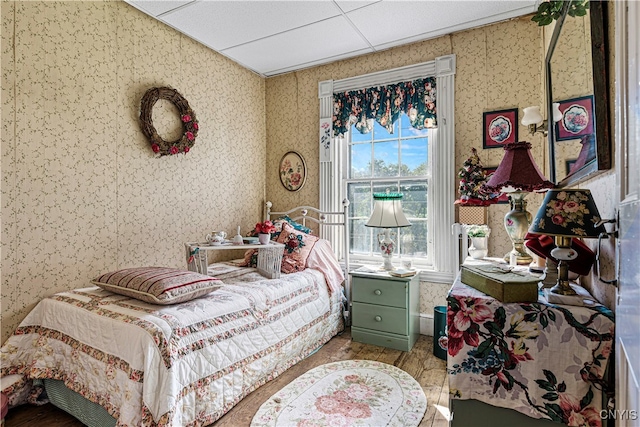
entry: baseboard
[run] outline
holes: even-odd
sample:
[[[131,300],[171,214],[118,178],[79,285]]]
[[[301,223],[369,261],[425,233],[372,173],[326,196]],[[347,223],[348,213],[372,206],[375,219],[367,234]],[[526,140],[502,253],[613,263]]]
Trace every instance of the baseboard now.
[[[430,336],[434,336],[434,316],[427,314],[420,314],[420,334]]]

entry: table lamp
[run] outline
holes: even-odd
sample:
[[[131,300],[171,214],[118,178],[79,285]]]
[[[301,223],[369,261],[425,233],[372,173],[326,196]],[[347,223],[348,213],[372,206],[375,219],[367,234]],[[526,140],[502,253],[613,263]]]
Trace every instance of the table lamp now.
[[[555,237],[556,248],[551,251],[550,255],[558,261],[558,280],[556,285],[551,288],[551,292],[563,295],[576,295],[575,291],[570,287],[568,277],[568,262],[578,257],[578,251],[571,247],[572,238],[597,238],[602,233],[606,233],[596,206],[590,191],[585,189],[555,189],[547,192],[535,218],[532,222],[529,232]]]
[[[383,270],[391,271],[396,269],[391,263],[391,259],[395,250],[395,240],[396,232],[391,230],[395,228],[411,226],[404,214],[402,208],[401,201],[403,197],[403,193],[387,193],[373,193],[374,207],[371,216],[365,226],[379,228],[383,228],[385,231],[378,234],[378,240],[379,246],[383,259]]]
[[[530,151],[531,143],[524,141],[504,145],[505,154],[499,166],[483,186],[484,191],[491,193],[496,192],[508,193],[511,210],[505,216],[504,221],[505,229],[512,243],[512,250],[504,256],[508,263],[513,255],[518,265],[529,265],[533,260],[524,247],[524,241],[531,219],[531,215],[526,209],[526,202],[525,197],[528,192],[545,190],[554,186],[550,181],[546,180],[535,163]]]

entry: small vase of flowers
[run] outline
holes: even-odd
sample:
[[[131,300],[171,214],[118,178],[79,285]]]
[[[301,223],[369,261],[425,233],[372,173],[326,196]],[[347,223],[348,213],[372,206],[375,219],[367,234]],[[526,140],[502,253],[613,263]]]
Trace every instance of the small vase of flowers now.
[[[270,237],[270,233],[276,231],[274,224],[269,220],[265,220],[267,221],[257,223],[255,227],[255,232],[258,233],[258,239],[260,244],[265,245],[269,243]]]
[[[466,226],[466,230],[467,234],[471,239],[472,244],[468,249],[469,254],[472,258],[477,259],[481,259],[487,256],[488,252],[488,238],[490,234],[491,230],[488,226],[483,224],[484,225],[474,225]]]

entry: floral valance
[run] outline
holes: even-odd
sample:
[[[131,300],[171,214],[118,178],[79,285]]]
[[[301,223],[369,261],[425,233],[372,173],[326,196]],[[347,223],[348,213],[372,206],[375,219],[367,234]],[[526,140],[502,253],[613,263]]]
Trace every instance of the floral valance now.
[[[423,79],[339,93],[334,94],[333,98],[334,102],[333,129],[335,137],[342,137],[349,129],[352,124],[362,133],[369,133],[373,128],[373,119],[393,134],[393,125],[403,112],[408,115],[412,127],[419,129],[436,127],[436,80],[433,76]]]

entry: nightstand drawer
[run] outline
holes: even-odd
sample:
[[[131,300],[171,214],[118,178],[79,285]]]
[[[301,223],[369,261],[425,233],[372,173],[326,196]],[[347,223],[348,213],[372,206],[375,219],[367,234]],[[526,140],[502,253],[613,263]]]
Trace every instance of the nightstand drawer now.
[[[353,316],[352,325],[357,327],[404,335],[408,334],[407,327],[407,312],[405,309],[353,302]]]
[[[352,291],[353,296],[352,298],[354,302],[360,302],[402,308],[407,308],[407,282],[395,281],[381,279],[365,278],[354,278],[354,285]]]

